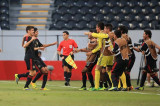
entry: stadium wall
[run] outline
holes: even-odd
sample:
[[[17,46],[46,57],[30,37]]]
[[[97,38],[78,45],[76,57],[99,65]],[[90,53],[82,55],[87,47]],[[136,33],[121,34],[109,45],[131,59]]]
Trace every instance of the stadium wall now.
[[[0,69],[1,73],[3,73],[0,78],[0,80],[13,80],[14,78],[14,74],[17,73],[22,73],[27,71],[26,68],[24,61],[24,49],[21,45],[23,36],[25,33],[25,31],[3,30],[4,31],[0,31],[0,47],[3,51],[0,54]],[[52,76],[53,80],[63,80],[63,71],[61,67],[61,63],[62,62],[58,61],[57,52],[56,53],[57,46],[51,46],[53,47],[49,47],[44,51],[42,52],[42,56],[46,58],[46,63],[48,64],[52,63],[55,69]],[[39,31],[39,40],[44,44],[46,44],[51,43],[56,41],[60,42],[64,39],[62,37],[62,32],[64,31],[48,31],[42,30],[44,31]],[[74,71],[73,70],[73,75],[72,80],[81,80],[81,71],[85,65],[85,60],[86,58],[85,53],[79,53],[75,55],[76,64],[78,61],[78,67],[81,67]],[[74,39],[77,43],[80,49],[81,48],[85,48],[86,46],[88,41],[87,36],[84,36],[84,32],[87,32],[85,31],[69,31],[70,33],[70,38]],[[132,38],[132,42],[136,44],[139,40],[143,38],[143,30],[130,30],[129,32],[129,36]],[[141,53],[139,53],[135,52],[136,56],[136,60],[135,64],[131,73],[131,78],[133,79],[137,79],[139,68]],[[153,30],[152,33],[153,37],[152,38],[153,41],[159,45],[160,45],[159,38],[160,40],[160,30]],[[159,58],[157,64],[159,68],[158,62],[159,64]],[[60,64],[55,64],[58,63]]]

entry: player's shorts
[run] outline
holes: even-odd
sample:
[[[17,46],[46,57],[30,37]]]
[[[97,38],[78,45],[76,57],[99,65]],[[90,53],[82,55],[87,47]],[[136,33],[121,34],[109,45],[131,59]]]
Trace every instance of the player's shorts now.
[[[26,59],[25,57],[25,61],[27,68],[27,70],[35,70],[36,69],[35,66],[35,61],[34,63],[33,59],[30,58]]]
[[[127,67],[127,71],[130,72],[131,72],[131,70],[135,62],[135,55],[131,55],[130,57],[129,55],[129,61]]]
[[[156,61],[151,61],[147,63],[145,67],[145,69],[147,72],[148,73],[158,72],[160,70],[156,70],[157,68],[157,66]]]
[[[65,59],[69,56],[64,56],[64,59],[62,59],[62,67],[65,66],[66,66],[70,69],[74,68],[65,61]],[[74,55],[71,55],[71,56],[74,61]]]
[[[86,66],[85,67],[91,72],[93,68],[96,64],[98,60],[100,53],[101,52],[96,52],[98,53],[91,54],[91,56],[87,57],[86,64]]]
[[[99,58],[98,59],[97,65],[104,67],[106,67],[108,65],[113,65],[113,58],[115,57],[111,56],[113,57],[107,56],[105,56],[101,54]]]
[[[112,69],[111,73],[114,74],[118,75],[116,76],[121,76],[125,69],[128,63],[128,60],[121,60],[123,59],[116,61],[113,66]]]
[[[39,58],[40,64],[41,62],[42,67],[47,67],[47,66],[41,58]]]

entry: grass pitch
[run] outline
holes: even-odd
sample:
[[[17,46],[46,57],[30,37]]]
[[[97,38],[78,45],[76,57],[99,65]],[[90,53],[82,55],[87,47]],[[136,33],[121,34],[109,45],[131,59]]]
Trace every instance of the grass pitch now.
[[[36,90],[33,89],[29,91],[24,91],[23,88],[25,81],[20,81],[18,85],[13,81],[0,81],[0,106],[160,106],[160,87],[155,87],[153,88],[149,87],[145,87],[144,91],[136,91],[136,90],[124,92],[120,91],[81,91],[77,90],[81,87],[81,81],[71,81],[71,86],[69,87],[65,87],[64,85],[64,81],[48,81],[46,87],[51,90],[48,91]],[[42,87],[41,86],[41,81],[37,81],[38,88]],[[136,87],[135,82],[136,84],[136,81],[132,81],[132,82],[135,88]],[[86,84],[89,85],[89,82]]]

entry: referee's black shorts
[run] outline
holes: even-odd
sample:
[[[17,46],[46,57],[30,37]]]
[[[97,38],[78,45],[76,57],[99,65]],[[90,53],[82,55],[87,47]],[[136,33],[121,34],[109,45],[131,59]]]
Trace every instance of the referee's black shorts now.
[[[68,56],[64,56],[64,59],[62,59],[62,67],[65,66],[66,66],[70,69],[72,69],[72,66],[68,64],[65,60]],[[74,61],[74,55],[71,55],[71,56]]]

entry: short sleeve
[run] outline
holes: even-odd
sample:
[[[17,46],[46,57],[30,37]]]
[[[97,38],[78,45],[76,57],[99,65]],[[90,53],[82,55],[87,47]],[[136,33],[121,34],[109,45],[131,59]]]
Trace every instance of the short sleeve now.
[[[140,51],[146,51],[148,47],[146,43],[145,42],[142,44],[142,48],[141,46]]]
[[[57,49],[57,51],[61,51],[62,47],[62,43],[60,43]]]
[[[78,48],[78,47],[77,43],[73,40],[73,44],[74,48]]]

